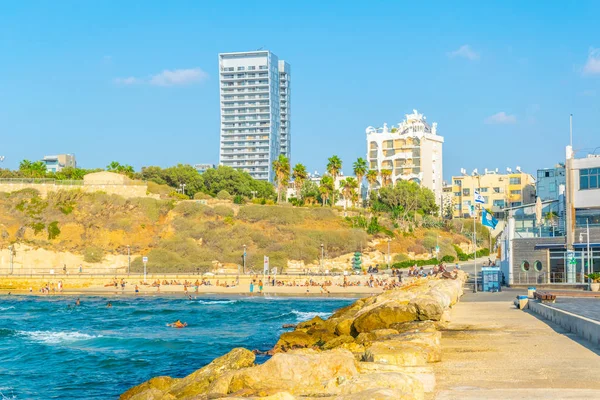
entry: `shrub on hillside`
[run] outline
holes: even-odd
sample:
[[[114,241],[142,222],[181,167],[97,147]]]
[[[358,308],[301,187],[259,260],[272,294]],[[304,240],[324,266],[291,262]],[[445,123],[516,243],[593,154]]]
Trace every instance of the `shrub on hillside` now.
[[[451,263],[455,261],[455,257],[450,255],[446,255],[442,257],[441,261],[445,263]]]
[[[238,215],[239,219],[250,222],[267,221],[276,224],[281,224],[283,225],[300,223],[304,218],[305,213],[300,209],[295,209],[291,207],[282,207],[280,206],[268,207],[252,205],[247,205],[240,208]]]
[[[61,232],[58,225],[58,221],[53,221],[47,226],[48,238],[49,240],[53,240],[59,236]]]
[[[233,201],[234,204],[245,204],[246,202],[246,198],[243,196],[238,194],[234,196]]]
[[[227,206],[219,205],[218,205],[214,207],[214,212],[218,215],[222,217],[233,217],[234,213],[233,209]]]
[[[398,263],[406,261],[410,260],[409,259],[409,258],[406,254],[400,253],[402,254],[396,254],[393,259],[394,263]]]
[[[231,198],[231,197],[230,193],[225,190],[222,190],[217,193],[216,197],[221,200],[230,200]]]
[[[428,250],[423,246],[420,244],[416,243],[408,246],[407,251],[411,253],[418,254],[424,254],[428,253]]]
[[[150,198],[135,198],[130,200],[131,204],[138,208],[147,218],[156,223],[162,215],[166,215],[174,206],[174,202],[167,200],[158,200]]]
[[[208,194],[202,192],[198,192],[194,194],[193,198],[196,200],[208,200],[213,198]]]
[[[95,246],[90,246],[85,248],[84,255],[84,261],[90,263],[98,263],[104,260],[104,251],[102,248]]]
[[[204,212],[204,210],[209,207],[196,202],[181,202],[175,206],[174,211],[180,214],[185,217],[194,217],[199,215]]]

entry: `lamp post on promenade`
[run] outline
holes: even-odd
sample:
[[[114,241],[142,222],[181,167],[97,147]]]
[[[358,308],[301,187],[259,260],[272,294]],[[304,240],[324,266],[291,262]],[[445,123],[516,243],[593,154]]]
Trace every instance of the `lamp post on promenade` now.
[[[128,259],[128,268],[127,272],[129,276],[130,273],[131,260],[130,253],[130,245],[127,245]]]
[[[325,244],[321,243],[321,272],[323,271],[324,263],[324,245]]]
[[[387,263],[387,267],[389,270],[390,266],[391,259],[390,252],[390,248],[391,238],[388,237],[387,242],[388,246]]]
[[[14,245],[10,245],[8,248],[10,253],[10,273],[12,276],[13,270],[13,263],[14,249]]]
[[[244,243],[243,248],[244,248],[243,255],[243,265],[242,274],[245,274],[246,258],[246,246]]]

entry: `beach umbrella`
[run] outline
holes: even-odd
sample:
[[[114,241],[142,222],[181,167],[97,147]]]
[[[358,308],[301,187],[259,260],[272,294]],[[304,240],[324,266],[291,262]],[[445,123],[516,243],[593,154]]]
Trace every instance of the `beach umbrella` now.
[[[536,223],[538,226],[542,224],[542,202],[540,197],[537,197],[536,203],[535,206],[535,213]]]

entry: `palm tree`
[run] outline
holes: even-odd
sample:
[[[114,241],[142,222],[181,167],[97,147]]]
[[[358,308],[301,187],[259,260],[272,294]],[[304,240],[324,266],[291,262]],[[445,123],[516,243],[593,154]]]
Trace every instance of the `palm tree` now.
[[[333,180],[334,184],[334,189],[335,187],[335,183],[337,178],[340,174],[342,169],[342,160],[336,155],[334,155],[328,159],[327,167],[327,171],[331,176]],[[332,203],[335,204],[335,191],[333,191],[333,199]]]
[[[341,181],[340,184],[342,190],[342,194],[345,200],[345,202],[346,208],[349,199],[352,200],[353,195],[357,194],[356,193],[356,188],[358,187],[358,183],[356,179],[352,177],[347,177],[347,178]]]
[[[321,180],[320,182],[319,191],[321,195],[323,202],[323,206],[325,206],[327,200],[334,190],[334,182],[331,176],[325,175],[324,175]]]
[[[277,183],[277,199],[278,203],[281,202],[281,197],[282,191],[286,188],[289,181],[290,173],[290,168],[289,159],[282,154],[280,154],[277,160],[273,161],[273,168],[275,175],[275,179]]]
[[[366,160],[362,158],[358,158],[354,164],[353,165],[353,171],[356,177],[358,186],[358,192],[360,196],[360,192],[363,179],[368,170],[368,165]]]
[[[382,169],[380,172],[381,178],[382,176],[383,185],[386,186],[389,184],[390,176],[391,178],[392,170],[390,169]]]
[[[292,178],[293,176],[296,192],[296,197],[300,199],[300,194],[302,190],[304,183],[308,177],[308,173],[305,166],[302,164],[296,164],[292,172]]]
[[[371,190],[377,181],[378,177],[378,171],[376,170],[369,170],[366,174],[366,179],[369,184]]]

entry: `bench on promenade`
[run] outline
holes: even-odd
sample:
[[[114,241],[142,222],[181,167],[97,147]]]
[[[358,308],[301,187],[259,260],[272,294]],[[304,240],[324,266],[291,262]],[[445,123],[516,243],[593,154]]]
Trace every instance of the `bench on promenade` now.
[[[549,292],[541,291],[536,291],[534,294],[534,298],[543,302],[549,302],[554,303],[556,299],[556,295]]]

